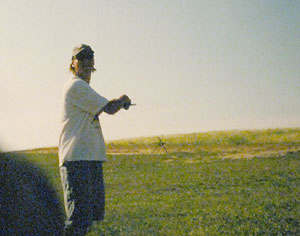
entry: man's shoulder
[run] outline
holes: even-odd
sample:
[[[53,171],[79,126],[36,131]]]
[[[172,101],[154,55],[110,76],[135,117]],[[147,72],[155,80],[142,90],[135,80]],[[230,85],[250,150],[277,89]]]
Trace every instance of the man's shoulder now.
[[[75,84],[80,86],[83,85],[84,86],[89,85],[87,83],[78,77],[74,76],[70,78],[68,82],[71,84]]]
[[[77,77],[71,77],[65,84],[65,89],[69,90],[70,89],[74,89],[82,87],[88,87],[88,84],[81,79]]]

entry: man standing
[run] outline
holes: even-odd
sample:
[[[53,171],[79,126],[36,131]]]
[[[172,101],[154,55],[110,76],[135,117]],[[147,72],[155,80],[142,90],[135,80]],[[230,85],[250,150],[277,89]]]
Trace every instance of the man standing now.
[[[102,169],[102,162],[106,160],[105,146],[101,128],[98,117],[103,112],[110,114],[114,114],[122,108],[127,110],[132,103],[128,96],[124,95],[117,99],[109,101],[100,95],[94,90],[90,86],[91,73],[95,71],[94,64],[94,53],[90,46],[83,44],[74,48],[72,56],[72,61],[70,65],[70,70],[74,75],[65,85],[63,90],[62,105],[61,130],[59,141],[59,162],[61,178],[63,187],[65,207],[67,219],[65,223],[65,235],[80,236],[86,234],[93,221],[100,221],[104,219],[105,205],[105,197],[103,176]]]

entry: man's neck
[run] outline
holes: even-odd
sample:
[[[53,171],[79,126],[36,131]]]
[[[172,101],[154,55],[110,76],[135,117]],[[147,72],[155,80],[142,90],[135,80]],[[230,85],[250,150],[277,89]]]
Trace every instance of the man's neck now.
[[[89,84],[91,79],[91,76],[84,76],[77,74],[76,76],[83,80],[84,81]]]

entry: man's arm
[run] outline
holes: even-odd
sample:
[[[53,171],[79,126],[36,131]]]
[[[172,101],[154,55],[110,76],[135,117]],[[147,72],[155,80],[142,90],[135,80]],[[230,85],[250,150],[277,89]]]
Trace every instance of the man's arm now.
[[[108,114],[112,115],[118,112],[121,108],[128,109],[129,105],[127,104],[131,104],[131,101],[127,95],[124,95],[117,99],[114,99],[108,102],[105,106],[105,107],[100,110],[97,114],[98,116],[103,111],[107,113]]]

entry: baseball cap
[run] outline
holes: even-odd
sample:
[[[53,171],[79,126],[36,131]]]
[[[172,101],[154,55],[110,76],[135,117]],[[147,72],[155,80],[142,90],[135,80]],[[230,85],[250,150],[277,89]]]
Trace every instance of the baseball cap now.
[[[94,56],[94,52],[91,47],[85,44],[80,44],[82,45],[76,46],[73,50],[72,55],[72,59],[76,59],[80,60],[87,59],[92,59]]]

